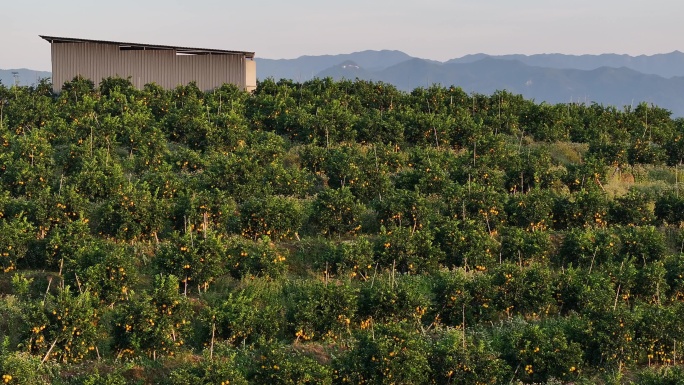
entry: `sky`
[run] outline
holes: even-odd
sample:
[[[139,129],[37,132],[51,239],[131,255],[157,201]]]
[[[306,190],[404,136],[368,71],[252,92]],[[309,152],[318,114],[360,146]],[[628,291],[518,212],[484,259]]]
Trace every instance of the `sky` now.
[[[123,0],[111,1],[89,0],[0,0],[0,69],[26,68],[50,71],[50,45],[38,35],[248,51],[255,51],[257,57],[276,59],[313,55],[349,53],[366,50],[399,50],[415,57],[443,61],[469,54],[535,54],[544,53],[589,54],[613,53],[635,55],[648,55],[684,50],[684,0],[369,0],[328,1],[324,0]]]

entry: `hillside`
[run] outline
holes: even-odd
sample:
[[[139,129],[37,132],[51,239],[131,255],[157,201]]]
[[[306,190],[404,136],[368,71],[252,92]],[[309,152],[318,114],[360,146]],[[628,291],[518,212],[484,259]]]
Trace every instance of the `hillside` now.
[[[126,79],[110,78],[96,86],[89,80],[75,79],[54,96],[48,87],[0,87],[0,369],[3,384],[336,384],[505,384],[516,383],[655,384],[684,382],[684,330],[680,321],[684,318],[684,193],[680,192],[684,157],[684,119],[673,119],[667,110],[643,103],[624,109],[582,103],[540,104],[513,93],[471,94],[459,88],[433,86],[404,92],[385,82],[318,80],[304,82],[263,80],[252,95],[229,85],[204,93],[192,83],[169,91],[152,84],[139,91]],[[488,58],[481,67],[497,68],[501,61]],[[358,65],[347,61],[342,70],[358,70]],[[423,61],[408,61],[405,66],[426,66]]]

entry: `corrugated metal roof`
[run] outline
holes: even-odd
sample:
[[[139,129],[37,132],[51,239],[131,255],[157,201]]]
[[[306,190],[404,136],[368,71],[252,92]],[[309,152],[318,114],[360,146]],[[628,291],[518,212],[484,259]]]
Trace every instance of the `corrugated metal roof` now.
[[[212,49],[172,46],[163,45],[147,44],[125,42],[109,41],[75,38],[59,37],[39,35],[42,38],[51,43],[94,43],[101,44],[118,45],[120,49],[163,50],[174,50],[178,53],[185,54],[199,55],[206,54],[241,54],[248,58],[254,58],[255,54],[254,52]]]

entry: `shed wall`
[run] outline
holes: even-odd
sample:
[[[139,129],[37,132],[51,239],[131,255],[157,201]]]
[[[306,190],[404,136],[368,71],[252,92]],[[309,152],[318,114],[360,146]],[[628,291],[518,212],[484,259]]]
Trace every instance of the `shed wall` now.
[[[130,76],[132,84],[139,88],[153,82],[168,89],[195,81],[201,90],[211,90],[225,83],[234,84],[242,89],[246,88],[244,55],[230,54],[179,55],[173,50],[121,50],[117,45],[89,43],[51,43],[53,88],[59,93],[63,84],[79,75],[92,80],[97,84],[104,78],[115,76],[126,78]]]
[[[249,92],[253,92],[257,87],[256,66],[255,60],[245,59],[245,90]]]

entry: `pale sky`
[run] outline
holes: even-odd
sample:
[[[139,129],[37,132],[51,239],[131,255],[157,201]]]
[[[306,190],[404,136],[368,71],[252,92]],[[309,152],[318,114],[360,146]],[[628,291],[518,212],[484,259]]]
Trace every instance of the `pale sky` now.
[[[475,53],[500,54],[526,54],[549,53],[580,54],[617,53],[635,55],[684,51],[684,0],[364,0],[350,0],[331,2],[323,0],[254,0],[236,1],[224,0],[121,0],[104,2],[95,0],[0,0],[0,69],[26,68],[50,71],[50,46],[39,35],[236,50],[255,51],[257,57],[278,59],[312,55],[348,53],[370,49],[375,50],[385,49],[400,50],[412,56],[442,61]]]

